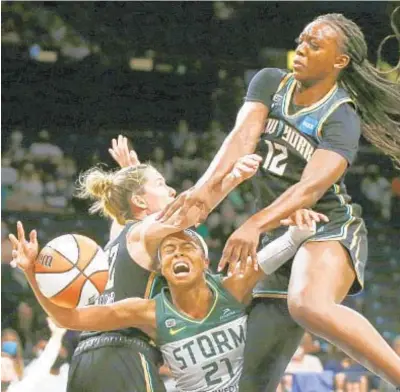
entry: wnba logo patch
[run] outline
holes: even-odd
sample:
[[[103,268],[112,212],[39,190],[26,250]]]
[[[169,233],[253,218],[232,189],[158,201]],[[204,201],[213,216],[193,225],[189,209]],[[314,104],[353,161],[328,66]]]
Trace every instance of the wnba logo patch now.
[[[309,135],[313,135],[315,130],[316,129],[318,124],[318,120],[310,116],[306,116],[301,123],[299,127],[299,130],[304,133]]]

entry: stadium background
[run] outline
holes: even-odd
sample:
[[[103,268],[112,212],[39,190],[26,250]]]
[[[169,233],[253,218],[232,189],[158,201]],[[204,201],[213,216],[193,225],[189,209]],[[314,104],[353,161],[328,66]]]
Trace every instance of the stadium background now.
[[[104,219],[87,215],[87,204],[73,198],[74,182],[79,172],[101,162],[111,167],[116,167],[107,151],[112,138],[120,134],[128,136],[141,160],[150,160],[166,177],[168,182],[179,191],[189,188],[204,171],[225,136],[230,130],[252,74],[264,67],[289,67],[295,38],[307,22],[320,13],[340,12],[356,21],[363,30],[369,45],[370,61],[377,62],[376,51],[381,40],[391,33],[389,19],[396,2],[345,2],[329,4],[325,2],[238,2],[2,2],[2,282],[2,329],[11,327],[17,330],[25,346],[25,360],[29,362],[32,349],[38,339],[48,335],[44,317],[19,273],[8,266],[10,248],[6,236],[8,231],[14,231],[16,220],[21,219],[29,229],[37,228],[41,244],[58,235],[69,232],[82,233],[95,239],[103,246],[107,240],[109,223]],[[346,183],[354,200],[362,205],[369,230],[370,253],[365,292],[346,301],[362,312],[390,342],[400,331],[398,287],[400,283],[400,250],[397,242],[400,237],[400,178],[390,161],[363,140],[357,161],[348,174]],[[199,229],[206,239],[216,261],[227,236],[253,211],[254,196],[248,183],[231,194]],[[345,357],[321,341],[316,354],[325,364],[330,361],[344,363]],[[385,69],[396,63],[399,49],[390,41],[384,48],[380,66]],[[65,340],[70,352],[76,341],[76,334],[68,333]],[[351,364],[346,369],[361,371],[356,365]],[[379,386],[370,381],[369,389]]]

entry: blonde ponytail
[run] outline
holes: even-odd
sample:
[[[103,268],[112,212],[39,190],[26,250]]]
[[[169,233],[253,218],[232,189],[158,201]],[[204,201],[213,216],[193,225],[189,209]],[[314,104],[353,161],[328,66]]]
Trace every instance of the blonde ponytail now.
[[[145,171],[152,166],[142,164],[126,168],[111,172],[106,172],[98,167],[92,168],[80,175],[76,194],[78,198],[95,200],[89,210],[90,214],[98,213],[111,218],[116,219],[119,224],[124,225],[128,219],[133,218],[129,202],[133,194],[136,194],[140,192],[145,181]]]

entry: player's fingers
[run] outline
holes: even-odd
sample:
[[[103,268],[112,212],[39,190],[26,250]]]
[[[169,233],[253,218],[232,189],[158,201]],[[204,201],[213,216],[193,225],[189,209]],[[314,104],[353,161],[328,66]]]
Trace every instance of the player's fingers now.
[[[253,267],[253,264],[252,259],[249,255],[249,257],[247,257],[245,264],[244,274],[247,275]]]
[[[329,220],[328,216],[325,215],[321,213],[317,213],[318,217],[319,215],[320,220],[324,221],[325,222],[329,222]]]
[[[223,251],[221,259],[218,265],[218,272],[220,272],[225,269],[226,265],[228,264],[228,260],[230,260],[231,252],[232,251],[231,247],[229,243],[227,243]]]
[[[24,244],[26,240],[25,237],[25,233],[24,228],[21,222],[19,220],[17,223],[17,227],[18,239],[21,244]]]
[[[117,141],[114,137],[112,140],[112,149],[115,150],[117,149]]]
[[[252,264],[253,267],[255,271],[257,271],[259,270],[259,266],[257,254],[257,250],[255,245],[254,245],[251,247],[250,256]]]
[[[247,162],[258,163],[262,161],[262,157],[260,155],[256,154],[250,154],[241,158],[241,161]]]
[[[314,226],[314,223],[310,213],[308,210],[305,210],[304,214],[302,214],[303,216],[304,221],[308,229],[312,230]]]
[[[123,139],[123,146],[126,151],[127,151],[129,150],[128,145],[128,141],[127,137],[124,136]]]
[[[295,224],[295,222],[290,218],[286,218],[288,219],[284,219],[280,221],[281,225],[286,226],[290,226]]]
[[[254,169],[258,167],[259,166],[259,162],[258,161],[251,158],[246,158],[248,159],[243,159],[243,160],[238,162],[237,165],[241,165],[247,168],[251,168]]]
[[[130,156],[131,161],[133,165],[137,165],[140,164],[138,157],[136,153],[136,152],[131,150],[129,154]]]
[[[203,204],[200,208],[200,212],[201,210],[199,217],[199,224],[204,223],[208,216],[210,211],[207,205]]]
[[[243,274],[245,273],[246,266],[247,264],[247,260],[250,255],[249,254],[250,248],[248,244],[243,244],[239,251],[240,269],[240,273]]]
[[[117,161],[117,156],[114,150],[112,149],[110,149],[108,150],[113,159]]]
[[[199,204],[194,201],[195,200],[186,197],[180,209],[177,213],[176,220],[176,225],[180,226],[185,219],[190,209],[194,206],[198,207],[201,211],[203,210],[204,206]]]
[[[228,261],[230,263],[236,263],[240,261],[241,247],[240,245],[234,244],[232,247],[231,253],[230,257]]]
[[[297,211],[295,214],[295,217],[294,217],[296,225],[301,229],[305,229],[304,224],[303,215]]]
[[[33,244],[37,244],[37,232],[36,230],[32,230],[30,233],[30,242]]]
[[[234,274],[238,273],[238,271],[240,267],[239,263],[231,263],[230,265],[229,263],[227,274],[228,277],[232,276]]]
[[[166,208],[160,212],[160,213],[157,218],[159,221],[164,222],[170,218],[178,209],[182,207],[182,206],[185,201],[186,197],[184,194],[180,194],[175,200],[168,204]]]
[[[125,136],[123,139],[123,149],[124,155],[126,159],[129,159],[130,153],[128,145],[128,140]]]
[[[251,173],[255,170],[257,166],[253,166],[253,165],[245,163],[241,163],[237,165],[237,169],[238,169],[243,172],[247,173]]]
[[[9,234],[9,239],[11,242],[14,250],[16,250],[18,247],[18,243],[19,243],[17,238],[16,238],[14,234]]]
[[[318,213],[312,210],[308,210],[309,215],[312,220],[316,222],[320,222],[321,219]]]

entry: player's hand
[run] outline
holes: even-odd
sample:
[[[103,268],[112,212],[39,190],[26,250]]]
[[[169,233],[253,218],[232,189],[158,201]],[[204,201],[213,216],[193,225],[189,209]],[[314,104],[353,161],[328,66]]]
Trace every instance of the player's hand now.
[[[110,154],[113,158],[119,165],[122,168],[139,165],[140,163],[137,154],[134,150],[129,150],[128,143],[128,139],[120,134],[117,139],[112,139],[112,147],[108,150]]]
[[[211,207],[208,198],[211,192],[205,184],[203,187],[195,186],[184,192],[183,192],[158,215],[157,219],[163,222],[170,221],[175,226],[181,226],[188,214],[188,212],[192,207],[199,210],[199,218],[198,223],[203,222],[207,217],[211,211]],[[171,220],[172,215],[173,219]]]
[[[238,160],[235,164],[230,174],[231,175],[236,178],[242,182],[252,177],[257,171],[262,160],[262,157],[256,154],[251,154],[243,157]]]
[[[36,230],[31,230],[29,237],[29,243],[25,238],[25,232],[22,223],[18,220],[17,227],[17,233],[18,239],[12,234],[9,235],[9,238],[13,246],[11,266],[21,268],[25,272],[33,271],[34,265],[39,252],[39,245],[37,239],[37,234]]]
[[[237,229],[229,238],[224,248],[221,260],[218,266],[218,271],[222,271],[229,263],[229,271],[234,271],[236,268],[236,264],[241,261],[241,265],[240,272],[243,273],[244,268],[247,266],[248,258],[250,258],[254,269],[258,271],[257,249],[261,232],[252,223],[245,222],[242,226]]]
[[[324,214],[318,213],[310,209],[299,209],[292,214],[286,219],[281,220],[281,224],[285,226],[297,226],[299,229],[304,230],[308,229],[313,230],[315,229],[316,223],[323,222],[329,222],[329,218]]]
[[[57,336],[60,338],[62,338],[66,332],[67,330],[67,329],[59,327],[56,324],[50,317],[47,317],[47,322],[52,336]]]

